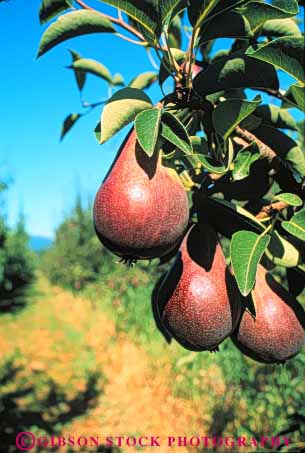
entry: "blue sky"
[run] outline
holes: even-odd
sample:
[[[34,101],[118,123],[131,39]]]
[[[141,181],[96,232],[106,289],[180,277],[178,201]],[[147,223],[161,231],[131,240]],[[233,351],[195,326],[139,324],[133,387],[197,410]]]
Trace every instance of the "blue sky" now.
[[[70,113],[80,111],[79,96],[72,71],[65,68],[70,62],[69,48],[75,49],[85,57],[98,59],[109,68],[112,73],[121,72],[127,82],[140,72],[153,70],[143,48],[128,43],[114,36],[104,34],[80,37],[66,42],[52,50],[38,60],[35,58],[39,41],[44,28],[39,24],[38,15],[40,0],[32,0],[28,2],[11,0],[0,5],[0,42],[2,43],[0,80],[1,92],[1,106],[0,179],[12,179],[12,183],[6,195],[8,222],[13,225],[21,211],[24,213],[28,230],[30,234],[52,237],[55,229],[72,206],[78,191],[85,197],[93,197],[114,157],[124,134],[120,133],[103,146],[98,145],[93,134],[93,130],[99,118],[101,110],[97,109],[91,114],[82,119],[61,143],[59,137],[62,120]],[[89,76],[84,92],[84,98],[88,101],[96,101],[104,98],[107,94],[107,85],[95,76]],[[147,92],[155,102],[161,96],[158,87],[156,86]],[[287,84],[289,78],[284,78],[282,83]],[[115,11],[106,7],[104,11]]]
[[[68,113],[80,111],[79,96],[72,71],[65,68],[71,61],[67,48],[75,49],[85,57],[98,59],[110,69],[112,73],[120,71],[128,82],[135,74],[153,69],[143,48],[128,43],[111,35],[95,35],[80,37],[62,44],[39,59],[35,58],[40,37],[45,26],[40,26],[38,19],[39,0],[24,2],[12,0],[0,4],[0,40],[2,44],[0,80],[1,92],[1,131],[0,154],[1,169],[0,178],[10,178],[13,182],[6,195],[8,218],[9,223],[13,225],[21,210],[25,214],[27,229],[32,234],[52,236],[55,228],[72,206],[75,199],[76,191],[80,191],[85,197],[94,195],[118,148],[122,139],[121,133],[103,146],[99,146],[92,132],[101,114],[101,108],[85,117],[63,141],[59,143],[59,136],[62,121]],[[102,99],[107,95],[107,86],[102,80],[90,75],[83,93],[87,101],[94,101]],[[154,87],[152,95],[153,99],[158,99],[158,90]]]

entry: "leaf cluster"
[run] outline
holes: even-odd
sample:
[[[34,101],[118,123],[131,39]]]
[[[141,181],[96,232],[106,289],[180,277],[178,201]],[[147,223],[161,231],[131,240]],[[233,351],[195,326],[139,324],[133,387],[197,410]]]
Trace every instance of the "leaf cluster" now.
[[[194,221],[206,212],[216,231],[230,239],[230,259],[240,291],[245,297],[254,287],[257,267],[261,259],[268,260],[269,266],[281,266],[286,269],[291,292],[298,294],[305,285],[305,260],[304,256],[305,222],[304,206],[305,156],[301,138],[304,134],[294,117],[294,110],[305,111],[304,38],[298,19],[301,4],[295,0],[205,0],[201,2],[193,0],[110,0],[100,1],[100,10],[78,1],[43,0],[39,17],[43,23],[59,16],[43,33],[37,55],[42,55],[60,43],[76,36],[94,33],[110,33],[144,47],[151,61],[153,54],[160,62],[153,61],[156,71],[137,75],[126,85],[121,75],[113,75],[101,62],[83,57],[71,50],[72,62],[69,68],[74,72],[79,90],[83,90],[87,75],[92,74],[107,83],[111,93],[106,99],[92,104],[82,103],[86,112],[70,114],[64,122],[61,137],[65,135],[82,115],[103,104],[101,119],[94,131],[100,143],[104,143],[125,126],[133,121],[138,140],[144,152],[150,156],[161,149],[164,165],[174,168],[193,198],[192,215]],[[158,80],[163,97],[156,106],[144,91]],[[118,15],[111,16],[103,12],[103,3],[116,8]],[[294,79],[290,86],[283,86],[280,72],[284,72]],[[225,44],[225,48],[217,52],[213,50],[222,38],[231,38]],[[173,91],[164,92],[164,81],[173,79]],[[295,283],[304,280],[304,286]]]

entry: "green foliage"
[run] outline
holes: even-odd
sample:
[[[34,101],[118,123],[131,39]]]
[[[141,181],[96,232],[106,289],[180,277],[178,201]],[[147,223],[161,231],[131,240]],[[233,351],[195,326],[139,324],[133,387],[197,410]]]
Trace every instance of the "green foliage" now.
[[[4,310],[7,311],[12,310],[23,302],[18,300],[28,286],[34,279],[35,259],[33,252],[29,248],[29,238],[25,230],[24,220],[21,218],[14,229],[9,229],[6,224],[4,218],[0,216],[0,311]]]
[[[101,119],[101,143],[104,143],[114,135],[121,129],[135,119],[137,114],[148,108],[152,107],[152,103],[149,97],[142,91],[136,88],[126,87],[116,92],[108,101],[103,111]]]
[[[40,54],[71,37],[92,32],[97,23],[105,19],[99,31],[112,31],[121,38],[144,47],[158,74],[148,72],[135,76],[127,87],[115,91],[105,103],[100,121],[95,130],[96,137],[103,144],[126,125],[134,121],[138,140],[147,154],[152,155],[156,148],[162,148],[163,164],[174,169],[195,202],[192,207],[193,220],[205,216],[218,233],[231,241],[231,258],[241,294],[248,294],[255,283],[257,265],[263,259],[283,269],[277,272],[288,273],[291,287],[299,275],[304,276],[305,263],[304,242],[305,159],[304,148],[304,124],[297,125],[292,107],[304,112],[304,42],[302,29],[299,25],[299,5],[305,5],[295,0],[205,0],[200,2],[189,0],[100,0],[96,11],[92,5],[89,10],[78,3],[79,10],[61,16],[43,33]],[[83,89],[85,72],[92,72],[107,80],[109,86],[115,89],[110,70],[105,72],[99,61],[85,59],[88,68],[82,66],[82,57],[72,51],[73,66],[79,89]],[[162,98],[155,109],[151,100],[144,91],[158,78]],[[279,70],[296,79],[292,86],[282,86]],[[118,15],[103,14],[104,4],[118,8]],[[232,42],[225,41],[225,48],[219,50],[222,37],[232,37]],[[99,106],[101,102],[91,104],[83,102],[82,107],[92,109]],[[68,117],[66,134],[77,117]],[[172,77],[174,87],[171,93],[170,84],[163,82]],[[261,106],[261,93],[270,98]],[[189,38],[189,42],[181,38],[183,30]],[[159,69],[152,56],[158,56]],[[79,20],[71,22],[72,13]],[[215,54],[213,50],[217,45],[219,51]]]
[[[59,18],[56,22],[52,23],[44,33],[39,44],[38,58],[58,44],[68,39],[85,34],[108,32],[114,32],[115,30],[110,21],[102,16],[97,15],[90,11],[74,11]]]
[[[162,113],[161,109],[154,108],[152,109],[148,109],[143,111],[138,114],[135,120],[135,129],[138,140],[142,148],[150,158],[154,153],[156,146],[159,133],[160,123]]]
[[[150,87],[157,79],[157,74],[158,73],[149,71],[144,73],[140,74],[133,78],[129,84],[130,87],[133,88],[141,89],[142,90]]]
[[[247,296],[252,290],[255,284],[255,280],[258,264],[269,243],[270,239],[270,235],[259,235],[250,231],[242,231],[242,230],[235,233],[232,238],[231,245],[231,254],[232,265],[237,283],[241,293],[243,296]]]
[[[248,101],[240,99],[228,99],[218,104],[213,113],[212,119],[216,131],[220,135],[225,139],[227,139],[238,124],[246,118],[257,109],[257,105],[261,102],[261,98],[259,96],[252,101]]]
[[[50,20],[54,17],[55,17],[62,12],[70,8],[72,3],[71,1],[67,0],[42,0],[41,7],[40,5],[39,15],[40,23],[42,24]]]
[[[271,64],[277,68],[285,71],[293,77],[304,86],[305,82],[304,69],[304,40],[302,37],[291,36],[287,37],[282,37],[270,42],[271,43],[261,45],[257,50],[249,48],[246,54],[252,57]]]
[[[79,196],[71,214],[58,228],[53,246],[44,253],[42,259],[42,266],[50,280],[53,284],[78,290],[82,288],[89,282],[95,281],[110,270],[113,264],[113,260],[108,252],[102,248],[95,234],[92,221],[92,211],[89,207],[84,209]]]

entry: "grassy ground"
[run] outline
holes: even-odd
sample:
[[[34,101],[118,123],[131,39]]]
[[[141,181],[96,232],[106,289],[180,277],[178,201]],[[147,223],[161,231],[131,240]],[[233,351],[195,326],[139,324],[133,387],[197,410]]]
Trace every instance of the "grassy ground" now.
[[[201,436],[274,435],[287,426],[287,416],[301,410],[304,396],[304,373],[305,355],[301,354],[292,364],[282,368],[259,365],[245,358],[227,341],[218,354],[188,352],[176,344],[168,345],[156,328],[151,314],[150,299],[152,283],[146,272],[138,269],[127,270],[119,266],[111,275],[101,277],[100,283],[88,287],[80,296],[51,285],[40,275],[33,294],[24,309],[16,314],[1,314],[0,319],[0,384],[0,423],[1,441],[7,453],[16,451],[13,445],[16,432],[29,430],[39,434],[57,433],[104,437],[108,436],[153,435],[165,439],[169,436]],[[183,453],[191,449],[183,446],[170,448],[164,442],[160,448],[145,449],[145,451],[175,451]],[[78,448],[63,451],[104,451]],[[131,452],[138,449],[129,447],[121,450]],[[296,433],[295,440],[300,440],[300,434]]]

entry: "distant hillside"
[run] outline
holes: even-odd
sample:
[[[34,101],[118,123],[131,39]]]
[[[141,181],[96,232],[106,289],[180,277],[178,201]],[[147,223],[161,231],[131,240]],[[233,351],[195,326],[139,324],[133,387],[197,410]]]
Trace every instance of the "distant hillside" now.
[[[40,236],[32,236],[30,237],[30,241],[29,243],[32,250],[36,251],[40,251],[45,249],[51,246],[53,241],[49,238],[44,237]]]

